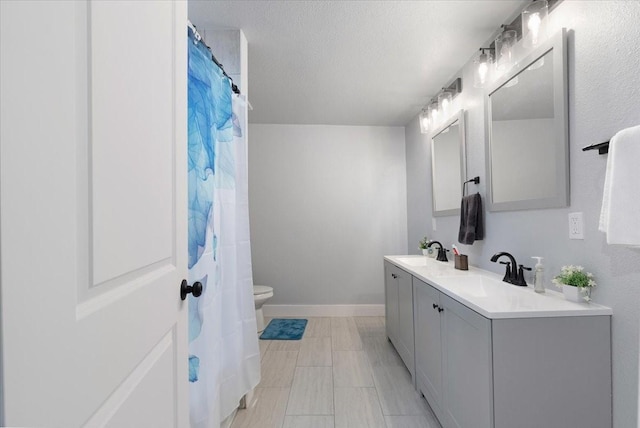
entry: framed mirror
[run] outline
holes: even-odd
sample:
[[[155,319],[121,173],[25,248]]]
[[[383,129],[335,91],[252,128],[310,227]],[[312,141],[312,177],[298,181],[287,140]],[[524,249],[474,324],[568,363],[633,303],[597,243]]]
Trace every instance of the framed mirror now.
[[[433,216],[459,215],[462,195],[462,184],[466,179],[465,131],[464,116],[465,111],[461,110],[433,132],[431,144],[432,166],[432,196]]]
[[[491,211],[499,211],[567,207],[569,202],[568,124],[567,97],[566,33],[564,29],[534,50],[490,87],[485,98],[486,110],[487,207]]]

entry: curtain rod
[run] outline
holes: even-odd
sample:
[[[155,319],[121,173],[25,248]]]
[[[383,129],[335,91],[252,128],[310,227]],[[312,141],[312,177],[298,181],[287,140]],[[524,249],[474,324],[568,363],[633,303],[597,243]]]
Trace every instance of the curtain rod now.
[[[222,64],[217,60],[210,47],[206,43],[203,38],[197,30],[196,26],[188,19],[187,24],[188,28],[193,32],[195,38],[198,43],[202,43],[208,50],[211,55],[212,60],[220,69],[225,77],[229,79],[231,83],[231,89],[235,94],[240,95],[241,93],[239,89],[230,76],[225,71]]]

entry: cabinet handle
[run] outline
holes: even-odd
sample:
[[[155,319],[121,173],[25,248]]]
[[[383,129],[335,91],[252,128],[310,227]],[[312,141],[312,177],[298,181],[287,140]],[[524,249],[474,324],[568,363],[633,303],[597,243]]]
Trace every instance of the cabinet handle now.
[[[391,273],[393,274],[391,275],[393,279],[394,277],[394,279],[397,278],[396,274]]]
[[[444,308],[439,307],[438,309],[438,313],[439,311],[440,313],[444,311]]]
[[[434,303],[433,305],[432,305],[434,309],[438,309],[440,307],[438,305]]]

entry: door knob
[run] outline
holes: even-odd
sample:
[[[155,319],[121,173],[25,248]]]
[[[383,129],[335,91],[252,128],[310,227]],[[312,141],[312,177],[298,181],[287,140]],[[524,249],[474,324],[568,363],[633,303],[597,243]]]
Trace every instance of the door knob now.
[[[183,279],[181,283],[180,290],[180,294],[181,300],[185,301],[187,294],[192,293],[194,297],[198,297],[202,294],[203,288],[201,282],[195,282],[192,286],[188,285],[187,280]]]

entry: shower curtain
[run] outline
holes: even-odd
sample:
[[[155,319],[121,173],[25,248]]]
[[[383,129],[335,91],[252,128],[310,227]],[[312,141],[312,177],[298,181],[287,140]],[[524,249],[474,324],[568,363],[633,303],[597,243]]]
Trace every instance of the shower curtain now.
[[[189,282],[200,281],[203,285],[203,293],[198,299],[189,294],[189,344],[190,418],[192,427],[216,427],[237,408],[241,397],[257,385],[260,379],[260,362],[253,297],[249,229],[246,124],[246,101],[232,93],[229,81],[211,59],[211,55],[206,46],[195,39],[193,32],[189,29],[188,74],[188,183],[189,204],[188,249]]]

